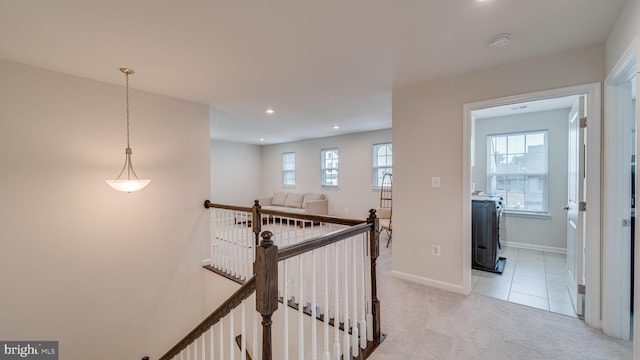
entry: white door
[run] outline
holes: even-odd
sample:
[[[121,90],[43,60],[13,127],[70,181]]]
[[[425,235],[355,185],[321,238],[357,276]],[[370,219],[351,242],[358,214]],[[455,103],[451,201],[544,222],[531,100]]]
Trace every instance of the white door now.
[[[568,132],[568,200],[566,208],[567,214],[567,287],[577,315],[584,316],[584,311],[583,307],[584,291],[578,289],[584,289],[585,282],[584,277],[585,240],[584,219],[585,212],[580,209],[581,203],[585,202],[585,161],[585,136],[586,128],[581,127],[581,119],[586,117],[585,96],[580,96],[575,102],[569,115]]]

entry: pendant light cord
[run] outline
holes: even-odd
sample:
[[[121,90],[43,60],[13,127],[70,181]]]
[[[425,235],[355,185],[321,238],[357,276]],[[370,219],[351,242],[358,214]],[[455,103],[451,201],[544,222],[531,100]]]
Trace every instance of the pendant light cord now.
[[[127,131],[127,148],[130,148],[130,125],[129,104],[129,73],[127,72],[125,73],[126,77],[126,117],[127,123],[126,121]]]

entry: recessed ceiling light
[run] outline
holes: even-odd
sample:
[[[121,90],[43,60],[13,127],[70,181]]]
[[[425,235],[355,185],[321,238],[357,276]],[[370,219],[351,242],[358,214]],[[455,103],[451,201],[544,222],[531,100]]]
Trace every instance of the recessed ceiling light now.
[[[265,139],[264,138],[260,138],[259,141],[264,141]]]
[[[271,115],[272,115],[276,112],[271,108],[269,108],[265,110],[266,114]]]
[[[504,34],[499,34],[492,37],[489,41],[489,46],[492,48],[500,48],[506,46],[510,41],[510,39],[511,35],[507,33],[502,33]]]
[[[332,128],[336,130],[340,128],[339,127],[338,125],[334,125],[336,126],[332,126],[334,127]]]

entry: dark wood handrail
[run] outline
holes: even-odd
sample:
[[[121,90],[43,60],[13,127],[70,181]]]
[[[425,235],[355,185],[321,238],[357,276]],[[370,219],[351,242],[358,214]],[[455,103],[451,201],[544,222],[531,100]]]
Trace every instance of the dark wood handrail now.
[[[329,223],[343,225],[351,226],[361,224],[366,222],[366,219],[350,219],[331,216],[306,214],[294,212],[290,212],[275,210],[271,210],[263,208],[259,210],[261,215],[269,215],[287,218],[291,218],[293,220],[304,220],[308,221]]]
[[[363,233],[371,231],[373,224],[369,223],[362,223],[348,228],[336,230],[322,235],[316,236],[300,242],[280,247],[278,253],[278,262],[288,259],[313,250],[318,249],[337,242],[354,236]]]
[[[225,316],[232,310],[238,306],[256,290],[256,277],[253,276],[221,305],[199,324],[186,336],[158,360],[167,360],[171,359],[178,354],[190,344],[207,331],[216,323]]]
[[[276,210],[272,210],[259,208],[260,215],[268,215],[289,218],[296,220],[304,220],[308,221],[330,223],[350,226],[365,223],[367,219],[351,219],[332,216],[307,214],[301,213]],[[256,199],[256,205],[253,207],[246,207],[213,203],[209,200],[204,200],[204,207],[207,209],[214,208],[246,212],[252,212],[255,206],[260,206]]]
[[[210,200],[205,200],[204,205],[206,209],[212,208],[216,208],[230,210],[246,212],[252,212],[252,207],[245,207],[221,204],[211,203]]]

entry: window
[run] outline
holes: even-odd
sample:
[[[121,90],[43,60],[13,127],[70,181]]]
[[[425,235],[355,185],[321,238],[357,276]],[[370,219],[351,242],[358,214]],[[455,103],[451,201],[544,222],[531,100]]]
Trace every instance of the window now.
[[[548,150],[547,130],[540,131],[493,135],[487,136],[487,188],[489,192],[501,194],[504,198],[506,211],[529,213],[547,213]]]
[[[383,177],[385,173],[392,173],[392,143],[385,143],[381,144],[377,144],[373,145],[373,187],[378,188],[382,186]]]
[[[337,147],[332,149],[325,149],[321,151],[321,159],[322,181],[322,186],[329,186],[338,187],[338,169],[339,153]]]
[[[282,183],[283,187],[292,187],[296,185],[295,170],[295,153],[291,152],[292,153],[282,153]]]

